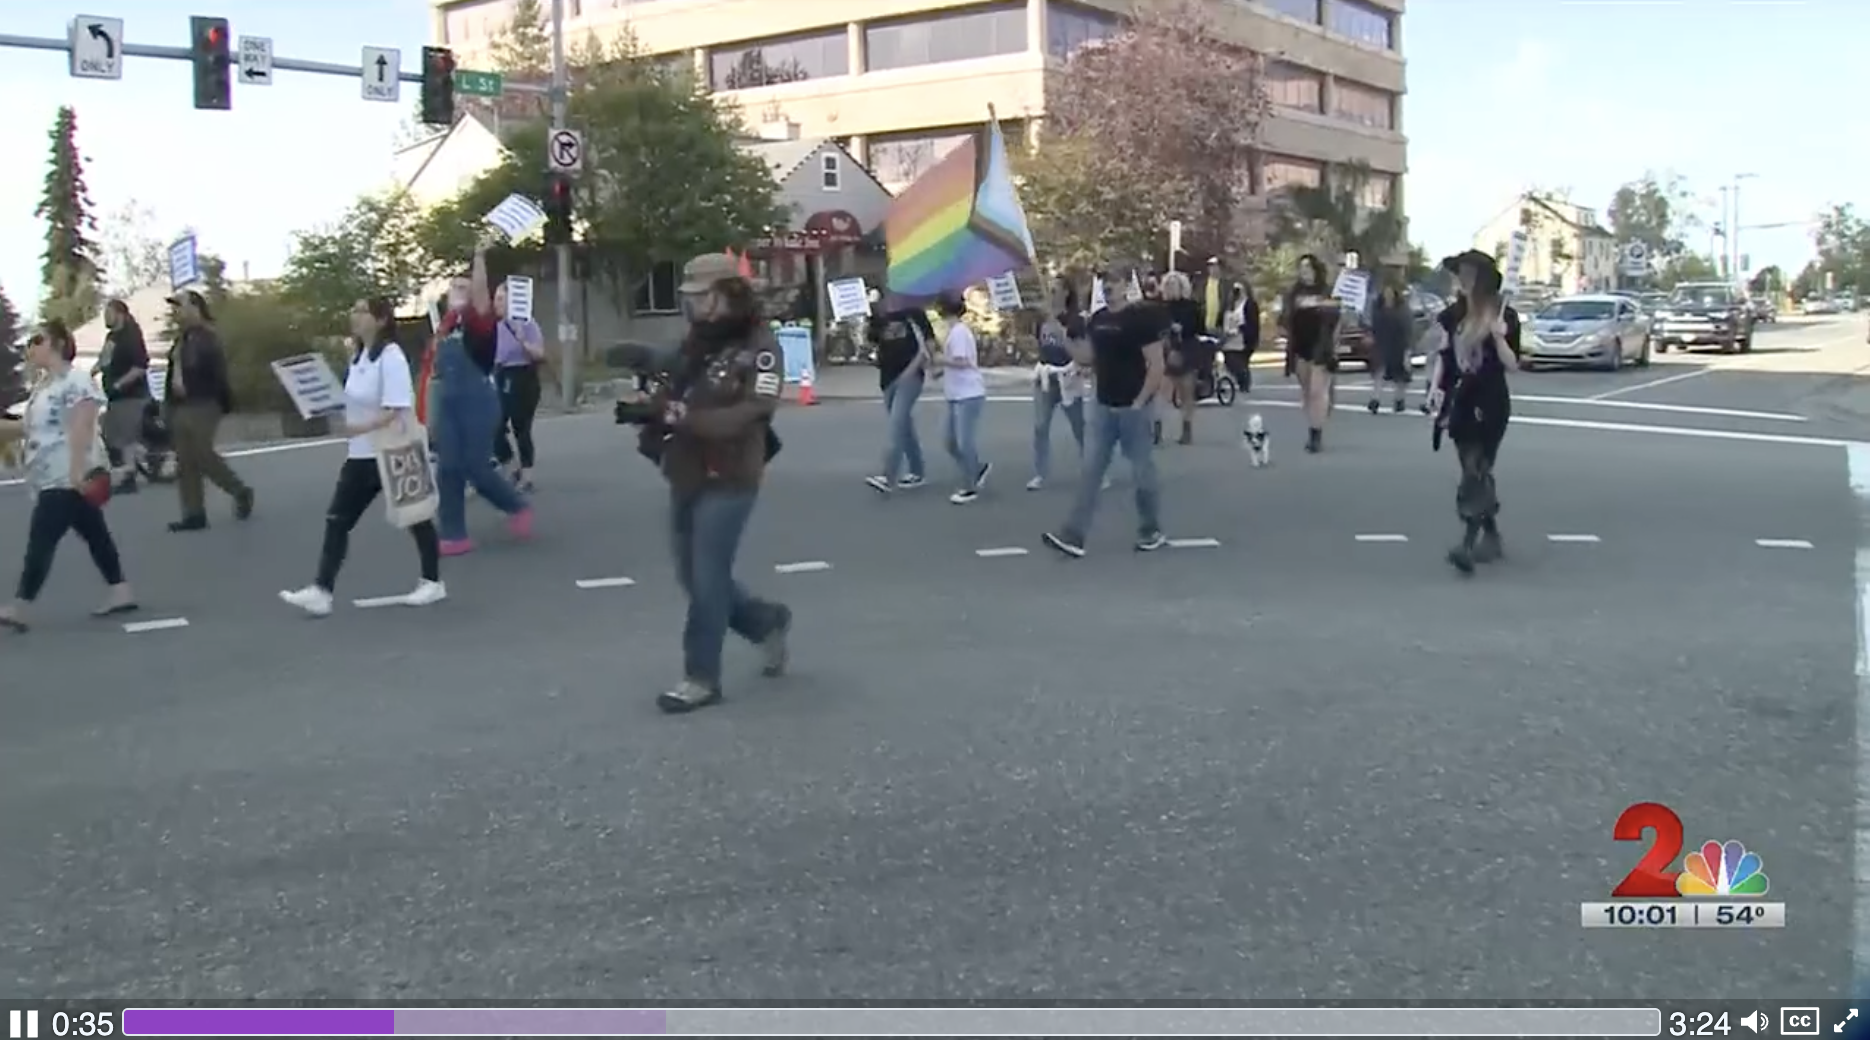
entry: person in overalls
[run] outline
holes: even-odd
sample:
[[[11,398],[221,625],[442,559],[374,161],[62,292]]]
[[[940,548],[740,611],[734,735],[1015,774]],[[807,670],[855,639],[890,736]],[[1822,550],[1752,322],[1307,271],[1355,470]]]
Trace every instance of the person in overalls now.
[[[458,556],[472,551],[465,515],[467,487],[471,485],[480,497],[509,517],[509,531],[518,538],[531,536],[533,513],[528,501],[499,470],[492,451],[502,412],[493,377],[497,347],[497,325],[483,244],[474,255],[469,277],[456,279],[450,290],[449,308],[435,348],[426,409],[430,419],[431,442],[437,454],[438,521],[441,556]]]

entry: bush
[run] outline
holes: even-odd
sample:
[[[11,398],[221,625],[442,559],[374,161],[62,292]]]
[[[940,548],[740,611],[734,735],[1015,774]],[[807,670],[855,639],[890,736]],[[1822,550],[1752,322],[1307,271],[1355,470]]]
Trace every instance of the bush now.
[[[273,373],[271,362],[302,354],[319,352],[334,362],[334,371],[342,371],[344,347],[341,337],[320,334],[311,320],[271,292],[233,294],[218,303],[217,325],[227,353],[232,396],[236,410],[248,414],[293,412],[291,401]]]

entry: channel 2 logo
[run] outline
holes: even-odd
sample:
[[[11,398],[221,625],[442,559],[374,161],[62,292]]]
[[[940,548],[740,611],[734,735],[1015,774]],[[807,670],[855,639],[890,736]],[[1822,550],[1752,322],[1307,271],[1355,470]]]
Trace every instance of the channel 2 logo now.
[[[1613,836],[1618,841],[1641,842],[1652,829],[1656,840],[1612,892],[1612,898],[1651,899],[1673,899],[1685,897],[1764,897],[1771,887],[1761,857],[1736,840],[1706,842],[1684,859],[1682,871],[1671,869],[1683,849],[1685,828],[1679,815],[1661,803],[1647,802],[1629,806],[1614,823]]]

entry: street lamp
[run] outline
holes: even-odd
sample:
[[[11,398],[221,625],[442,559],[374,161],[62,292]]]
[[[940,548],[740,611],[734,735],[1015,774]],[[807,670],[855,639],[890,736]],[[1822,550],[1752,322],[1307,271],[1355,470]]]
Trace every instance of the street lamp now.
[[[1740,186],[1743,181],[1755,179],[1760,175],[1756,173],[1737,173],[1732,177],[1731,196],[1732,213],[1729,227],[1728,246],[1732,256],[1734,277],[1744,277],[1741,267],[1742,256],[1740,234],[1741,229],[1740,198]]]

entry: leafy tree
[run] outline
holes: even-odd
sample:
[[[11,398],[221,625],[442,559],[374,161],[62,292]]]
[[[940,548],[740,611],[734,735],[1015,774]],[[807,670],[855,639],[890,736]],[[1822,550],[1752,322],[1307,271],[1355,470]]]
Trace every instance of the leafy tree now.
[[[1870,288],[1870,225],[1858,216],[1852,204],[1838,204],[1821,214],[1813,237],[1817,255],[1816,285],[1823,291]],[[1825,290],[1826,274],[1830,276],[1831,290]]]
[[[1620,249],[1634,242],[1642,244],[1652,257],[1664,260],[1686,253],[1684,234],[1696,226],[1697,220],[1689,210],[1690,196],[1681,177],[1647,172],[1642,177],[1618,187],[1607,210],[1609,227]]]
[[[99,245],[106,286],[111,294],[121,296],[162,284],[167,278],[167,243],[151,231],[155,218],[153,210],[131,198],[108,214],[102,223]]]
[[[1749,281],[1749,291],[1756,293],[1775,293],[1785,290],[1788,284],[1788,280],[1781,268],[1776,265],[1769,265],[1756,272]]]
[[[77,120],[73,107],[61,107],[48,134],[51,145],[43,195],[34,213],[46,223],[45,251],[42,255],[42,276],[46,292],[41,311],[44,317],[61,319],[74,329],[95,317],[99,310],[99,272],[92,201],[84,180],[84,159],[76,144]]]
[[[1408,245],[1407,224],[1400,207],[1393,203],[1382,209],[1367,208],[1362,201],[1373,174],[1366,164],[1349,163],[1331,168],[1319,186],[1300,186],[1285,190],[1277,203],[1276,239],[1339,255],[1356,252],[1362,267],[1372,268]]]
[[[1666,289],[1682,283],[1721,280],[1718,266],[1713,258],[1693,253],[1681,253],[1664,261],[1657,282]]]
[[[22,339],[21,316],[3,289],[0,289],[0,409],[8,408],[24,398],[26,393],[23,352],[20,345]]]
[[[1148,0],[1137,7],[1119,35],[1076,52],[1046,83],[1047,115],[1039,148],[1017,165],[1023,202],[1041,257],[1069,266],[1156,256],[1164,251],[1169,221],[1183,221],[1185,247],[1194,255],[1232,255],[1261,232],[1247,220],[1248,171],[1267,105],[1257,56],[1226,41],[1217,29],[1215,13],[1201,0]]]
[[[416,294],[435,274],[433,261],[422,249],[423,216],[407,194],[394,191],[360,197],[338,220],[322,228],[298,233],[279,282],[280,302],[300,312],[311,325],[341,336],[345,318],[357,299],[384,295],[399,302]]]

